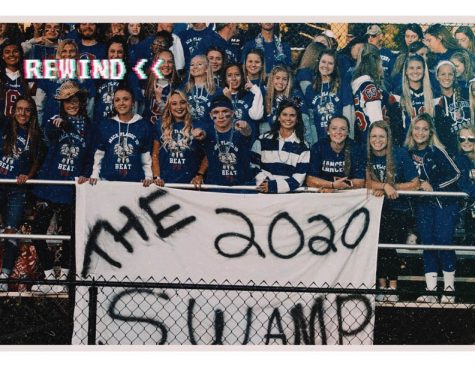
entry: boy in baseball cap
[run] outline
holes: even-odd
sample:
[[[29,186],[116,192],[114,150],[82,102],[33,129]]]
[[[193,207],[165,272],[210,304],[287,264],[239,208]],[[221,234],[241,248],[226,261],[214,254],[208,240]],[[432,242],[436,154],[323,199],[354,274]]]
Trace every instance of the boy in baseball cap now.
[[[199,173],[192,181],[195,185],[199,186],[203,180],[204,171],[207,170],[205,183],[210,184],[229,186],[240,185],[249,180],[250,173],[249,164],[251,141],[251,134],[252,130],[247,122],[243,120],[233,121],[234,113],[234,109],[230,99],[223,95],[220,95],[213,98],[211,102],[210,116],[213,122],[213,126],[207,131],[202,143],[208,162],[206,169],[200,168]]]

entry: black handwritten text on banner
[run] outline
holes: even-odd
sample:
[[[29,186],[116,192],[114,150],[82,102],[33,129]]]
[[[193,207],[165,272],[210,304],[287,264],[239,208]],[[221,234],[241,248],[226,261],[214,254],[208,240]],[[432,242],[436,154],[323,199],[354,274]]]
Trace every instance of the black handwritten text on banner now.
[[[102,183],[96,187],[81,185],[77,187],[76,263],[78,271],[84,277],[144,279],[221,284],[259,284],[289,286],[369,287],[374,284],[381,201],[360,190],[338,194],[300,194],[272,195],[212,193],[158,188],[142,188],[135,184]],[[97,327],[98,340],[110,344],[268,344],[276,343],[371,344],[374,302],[365,296],[303,294],[225,291],[190,290],[162,291],[151,289],[120,289],[102,288],[98,294],[100,323]],[[73,343],[85,343],[88,337],[77,326]],[[318,326],[303,333],[308,317]],[[76,313],[81,315],[81,297],[77,297]],[[351,315],[354,307],[359,310],[360,316]]]

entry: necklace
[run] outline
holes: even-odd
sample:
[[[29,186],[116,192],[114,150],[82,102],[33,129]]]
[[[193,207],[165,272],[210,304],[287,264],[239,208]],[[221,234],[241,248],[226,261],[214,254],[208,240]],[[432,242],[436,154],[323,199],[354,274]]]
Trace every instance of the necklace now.
[[[272,39],[272,43],[273,41],[275,47],[273,51],[274,60],[277,62],[283,62],[285,59],[285,54],[283,50],[283,47],[281,39],[275,35],[273,35]],[[264,50],[264,38],[260,32],[256,38],[255,37],[256,48],[263,50]]]
[[[124,137],[121,136],[121,124],[118,120],[119,140],[117,145],[121,146],[125,151],[127,147],[128,132],[129,132],[130,123],[126,123],[127,125],[127,127],[126,132]]]
[[[192,105],[191,107],[192,111],[192,115],[197,118],[202,118],[205,114],[205,107],[209,100],[209,94],[207,90],[205,84],[201,85],[195,85],[191,93]]]

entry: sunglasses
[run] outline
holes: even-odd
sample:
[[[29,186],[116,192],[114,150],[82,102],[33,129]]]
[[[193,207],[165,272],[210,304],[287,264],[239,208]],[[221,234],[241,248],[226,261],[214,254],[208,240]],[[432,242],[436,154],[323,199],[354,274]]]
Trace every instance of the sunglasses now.
[[[462,136],[458,137],[458,141],[461,143],[463,143],[467,141],[471,143],[475,143],[475,137],[472,136],[468,137],[460,137]]]

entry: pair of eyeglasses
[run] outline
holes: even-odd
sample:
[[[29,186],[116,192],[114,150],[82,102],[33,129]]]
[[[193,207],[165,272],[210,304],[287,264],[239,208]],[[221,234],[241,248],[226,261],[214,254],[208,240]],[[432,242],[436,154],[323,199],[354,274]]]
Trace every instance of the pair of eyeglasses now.
[[[475,137],[471,136],[467,137],[463,137],[461,136],[457,138],[460,143],[463,143],[467,141],[471,143],[475,143]]]

